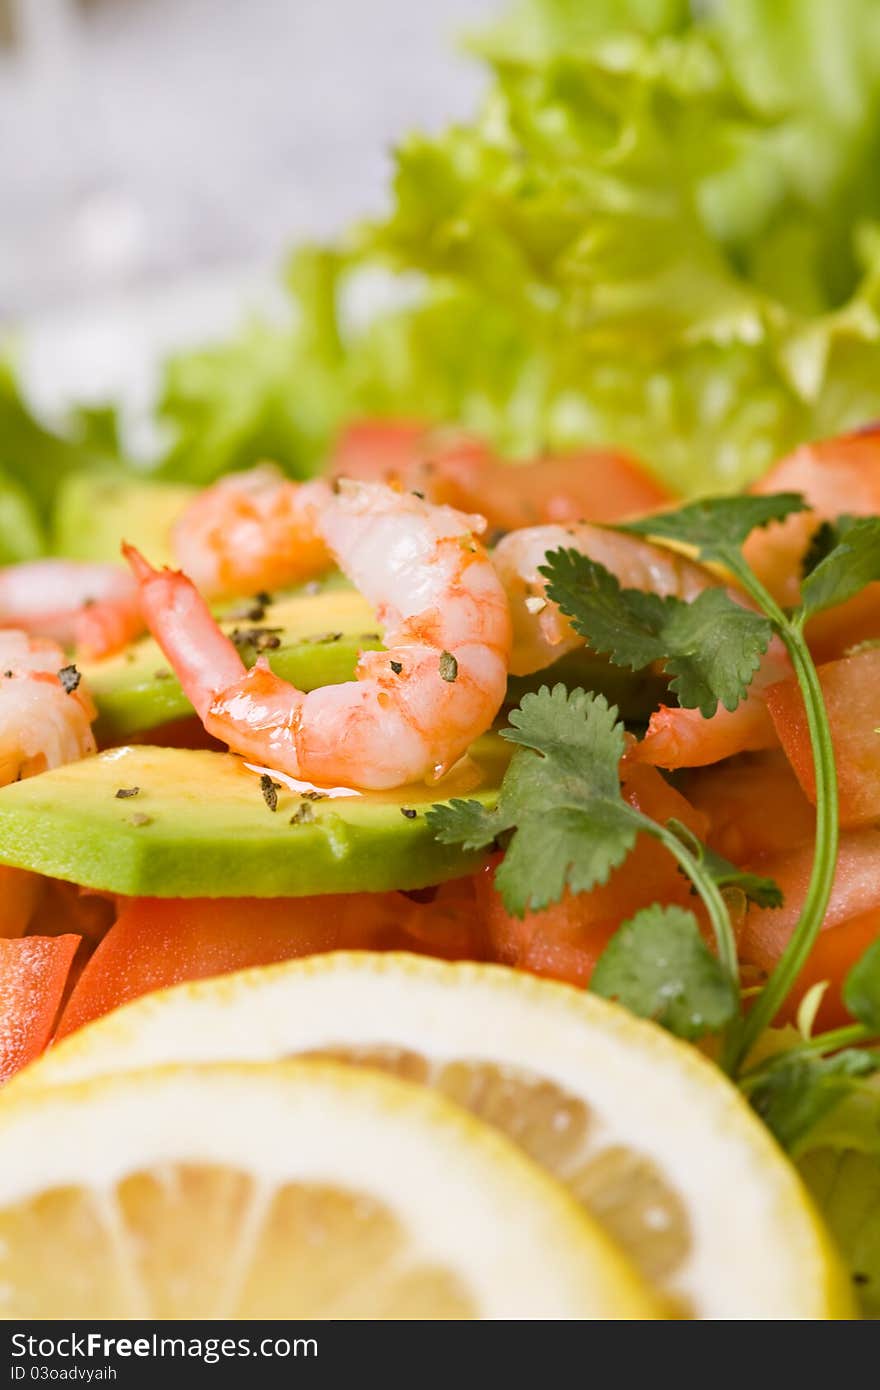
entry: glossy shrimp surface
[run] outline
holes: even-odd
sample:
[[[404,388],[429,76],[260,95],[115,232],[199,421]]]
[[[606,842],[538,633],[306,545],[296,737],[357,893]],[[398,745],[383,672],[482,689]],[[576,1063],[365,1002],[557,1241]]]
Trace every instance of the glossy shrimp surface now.
[[[484,521],[378,484],[341,483],[318,516],[319,533],[333,559],[376,608],[388,649],[362,654],[354,681],[304,693],[274,675],[264,659],[248,672],[232,644],[221,634],[202,599],[185,575],[155,571],[130,547],[126,552],[140,583],[146,619],[208,731],[245,756],[268,767],[323,784],[342,783],[366,789],[387,789],[444,772],[491,723],[504,698],[511,639],[510,615],[503,587],[478,537]]]
[[[78,759],[94,752],[96,747],[91,727],[96,712],[82,681],[68,691],[58,674],[68,663],[63,650],[52,640],[30,636],[20,630],[0,630],[0,786]]]
[[[93,658],[109,655],[123,647],[144,629],[137,587],[129,573],[119,565],[80,562],[60,559],[44,559],[0,568],[0,625],[24,630],[35,636],[49,638],[66,646],[76,646],[78,653]]]
[[[528,527],[508,533],[493,551],[493,562],[509,599],[513,624],[513,646],[509,670],[519,676],[543,669],[584,642],[557,606],[546,598],[546,581],[539,571],[549,552],[563,548],[576,550],[603,565],[626,587],[654,592],[661,596],[673,595],[689,602],[705,589],[721,582],[712,572],[673,550],[638,537],[584,523],[569,526],[551,525]]]
[[[623,586],[692,601],[707,588],[723,583],[716,574],[674,550],[634,536],[586,524],[571,526],[540,526],[511,532],[497,546],[492,557],[509,599],[513,625],[512,673],[520,675],[542,669],[585,642],[546,594],[546,581],[538,571],[549,551],[567,547],[584,553],[611,571]],[[792,673],[783,647],[777,640],[766,653],[745,700],[732,712],[721,707],[707,720],[698,711],[665,705],[653,714],[644,738],[628,755],[631,760],[669,768],[708,765],[739,752],[774,747],[779,741],[761,691]],[[746,600],[731,591],[738,602]]]
[[[329,495],[327,483],[300,483],[289,480],[272,464],[263,464],[244,472],[229,474],[197,496],[178,521],[173,532],[174,553],[181,567],[206,597],[217,598],[288,586],[307,579],[328,569],[333,562],[319,531],[317,518]]]

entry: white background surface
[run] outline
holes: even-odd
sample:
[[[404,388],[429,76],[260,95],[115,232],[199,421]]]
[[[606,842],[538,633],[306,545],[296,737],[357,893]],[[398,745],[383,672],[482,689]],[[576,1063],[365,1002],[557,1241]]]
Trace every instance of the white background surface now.
[[[26,377],[39,402],[56,410],[67,398],[145,391],[145,360],[169,347],[203,340],[231,327],[249,305],[271,303],[271,269],[291,240],[331,235],[351,220],[383,209],[391,144],[412,128],[435,129],[472,111],[483,81],[478,66],[455,49],[456,36],[485,22],[499,8],[498,0],[90,0],[6,0],[19,19],[19,43],[0,52],[0,326],[24,327]]]

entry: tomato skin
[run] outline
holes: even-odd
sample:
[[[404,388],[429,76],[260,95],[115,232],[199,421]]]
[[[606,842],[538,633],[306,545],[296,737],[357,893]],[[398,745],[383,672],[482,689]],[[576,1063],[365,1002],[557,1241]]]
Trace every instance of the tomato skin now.
[[[693,806],[707,816],[709,824],[707,843],[735,864],[743,864],[760,855],[782,851],[812,841],[815,828],[815,811],[781,748],[762,752],[746,753],[724,762],[686,772],[680,782],[682,791]]]
[[[842,835],[832,897],[816,945],[778,1017],[782,1022],[794,1019],[802,996],[813,983],[827,979],[830,983],[818,1014],[818,1028],[838,1026],[849,1019],[840,993],[847,974],[868,945],[880,935],[880,829],[849,830]],[[750,867],[775,879],[784,893],[784,904],[778,909],[749,908],[740,944],[741,960],[768,973],[778,961],[796,925],[806,894],[813,861],[813,845],[807,844],[791,850],[757,859]]]
[[[812,534],[820,521],[832,519],[842,513],[860,516],[880,514],[880,425],[873,425],[844,435],[802,446],[778,462],[749,490],[762,495],[783,492],[799,492],[804,496],[811,510],[752,533],[744,548],[748,562],[778,601],[785,606],[794,606],[799,599],[802,560]]]
[[[496,458],[485,443],[463,432],[402,420],[356,422],[341,434],[330,467],[331,476],[383,481],[408,489],[423,491],[429,500],[483,515],[492,529],[505,531],[542,523],[584,520],[609,522],[656,509],[675,500],[636,460],[614,449],[587,449],[566,455],[547,456],[520,463]]]
[[[624,864],[612,872],[607,882],[588,892],[576,894],[567,891],[559,902],[519,918],[508,913],[494,885],[495,864],[477,878],[478,892],[495,960],[585,988],[605,946],[622,922],[653,902],[685,905],[697,911],[697,903],[670,853],[655,838],[642,833]],[[675,817],[703,839],[708,822],[652,766],[624,763],[621,768],[622,790],[627,802],[661,823]]]
[[[32,936],[0,939],[0,1083],[41,1054],[49,1040],[64,992],[72,962],[80,942],[79,936],[68,934],[52,937]]]
[[[183,982],[338,949],[400,949],[420,951],[453,959],[485,956],[484,933],[477,914],[475,891],[469,879],[440,887],[422,903],[400,892],[269,899],[122,899],[120,914],[82,971],[60,1021],[58,1034],[60,1038],[96,1017],[140,995]]]
[[[817,669],[828,713],[838,774],[841,824],[847,827],[863,824],[880,816],[880,736],[875,732],[880,725],[880,649],[870,649],[849,657],[821,665]],[[815,776],[805,708],[797,680],[790,679],[769,687],[765,693],[766,701],[786,754],[808,798],[815,804]]]

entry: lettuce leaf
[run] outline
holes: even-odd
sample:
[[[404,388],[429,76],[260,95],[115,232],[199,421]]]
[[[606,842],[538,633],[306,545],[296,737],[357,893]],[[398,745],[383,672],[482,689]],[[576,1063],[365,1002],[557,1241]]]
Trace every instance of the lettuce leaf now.
[[[360,413],[416,414],[481,430],[512,456],[591,443],[618,445],[642,455],[666,480],[688,493],[741,485],[796,442],[862,423],[880,412],[880,25],[874,0],[723,0],[699,19],[684,0],[520,0],[496,28],[470,44],[490,69],[487,95],[475,119],[432,138],[412,135],[398,148],[389,216],[350,234],[339,247],[300,254],[289,280],[293,302],[288,327],[249,327],[237,341],[175,360],[169,367],[161,413],[176,437],[164,471],[199,482],[270,452],[296,475],[316,469],[343,419]],[[350,307],[381,271],[402,277],[403,300],[365,322]]]

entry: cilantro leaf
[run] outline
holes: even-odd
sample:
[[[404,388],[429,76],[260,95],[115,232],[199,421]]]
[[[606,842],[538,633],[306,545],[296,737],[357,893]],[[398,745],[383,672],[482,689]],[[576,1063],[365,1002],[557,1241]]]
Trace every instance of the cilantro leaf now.
[[[782,1053],[777,1060],[762,1070],[749,1089],[751,1103],[785,1149],[794,1153],[801,1151],[811,1132],[827,1114],[861,1086],[863,1079],[877,1069],[877,1060],[868,1052],[856,1049],[847,1049],[826,1057],[798,1052]]]
[[[618,526],[621,530],[646,536],[670,539],[692,546],[703,560],[729,563],[752,531],[808,508],[804,498],[795,492],[765,495],[748,495],[708,498],[686,505],[678,510],[656,514]]]
[[[852,968],[846,979],[843,992],[844,1001],[849,1012],[865,1026],[880,1033],[880,939],[871,945]]]
[[[736,983],[704,943],[694,915],[681,907],[654,905],[641,911],[619,928],[600,957],[590,982],[591,991],[620,1002],[639,1015],[656,1021],[681,1038],[692,1040],[725,1027],[738,1013],[738,993]]]
[[[813,533],[801,563],[801,579],[807,578],[812,572],[835,548],[856,519],[849,515],[840,515],[834,521],[826,520],[822,521]]]
[[[632,849],[639,827],[638,815],[621,799],[618,767],[623,751],[623,728],[606,698],[559,685],[525,696],[502,735],[519,746],[506,772],[497,806],[489,811],[477,803],[458,800],[431,808],[425,818],[440,842],[482,848],[507,831],[514,831],[495,881],[508,910],[519,916],[560,899],[566,887],[578,893],[605,881]]]
[[[719,702],[732,711],[742,699],[770,641],[772,630],[768,619],[734,602],[722,588],[708,588],[690,603],[634,589],[624,589],[610,570],[574,549],[562,549],[549,553],[540,571],[548,580],[548,593],[595,650],[609,655],[613,663],[639,670],[659,660],[672,677],[671,687],[684,707],[698,708],[706,718],[714,714]]]
[[[836,543],[804,579],[802,587],[802,605],[805,616],[809,617],[825,609],[842,603],[855,595],[868,584],[880,580],[880,517],[865,517],[855,520],[839,519]]]

